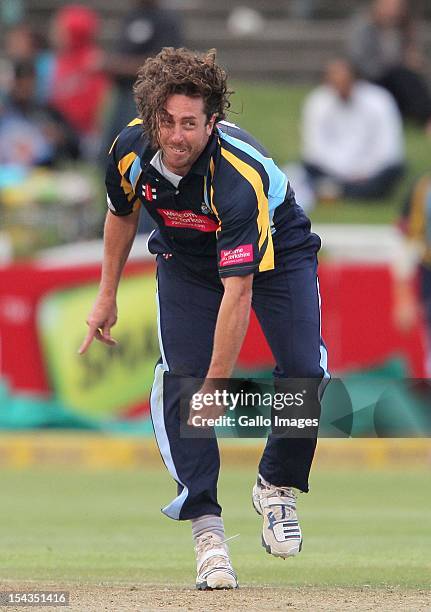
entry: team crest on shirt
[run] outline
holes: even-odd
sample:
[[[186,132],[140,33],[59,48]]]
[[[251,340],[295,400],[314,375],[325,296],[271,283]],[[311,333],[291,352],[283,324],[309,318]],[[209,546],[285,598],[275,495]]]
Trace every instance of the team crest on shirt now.
[[[206,203],[202,203],[201,208],[202,213],[207,215],[211,214],[211,210]]]
[[[148,183],[142,186],[142,193],[146,200],[150,202],[156,199],[157,199],[157,197],[156,188],[153,187]]]

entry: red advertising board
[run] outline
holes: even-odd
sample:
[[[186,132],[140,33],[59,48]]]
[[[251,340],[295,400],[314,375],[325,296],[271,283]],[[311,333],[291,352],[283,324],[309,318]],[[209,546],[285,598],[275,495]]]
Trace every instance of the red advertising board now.
[[[323,333],[328,349],[330,370],[339,374],[347,370],[372,367],[395,355],[403,355],[406,359],[412,376],[425,376],[424,365],[423,329],[420,320],[412,331],[403,334],[395,329],[392,322],[392,278],[388,265],[322,263],[319,272],[323,311]],[[28,391],[51,395],[52,385],[41,343],[38,327],[37,313],[40,303],[49,294],[69,288],[97,282],[100,275],[100,264],[56,267],[39,266],[36,262],[0,268],[0,375],[6,378],[13,391]],[[259,370],[272,367],[273,358],[256,320],[252,315],[248,333],[240,354],[239,363],[241,370]],[[128,276],[154,274],[154,263],[146,261],[131,261],[125,269]],[[86,334],[84,321],[77,321],[76,325],[82,325],[82,335]]]

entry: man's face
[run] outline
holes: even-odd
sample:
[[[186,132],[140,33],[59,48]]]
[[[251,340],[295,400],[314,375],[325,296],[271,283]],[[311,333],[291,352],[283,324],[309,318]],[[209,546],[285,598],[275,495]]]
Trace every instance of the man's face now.
[[[347,63],[342,60],[335,60],[330,62],[326,69],[326,81],[338,94],[343,100],[348,100],[351,94],[354,83],[354,76],[351,69]]]
[[[213,129],[215,118],[214,114],[209,121],[204,111],[204,105],[202,97],[191,97],[181,94],[174,94],[169,96],[159,118],[159,141],[163,156],[163,164],[172,172],[181,176],[185,176],[206,146]]]

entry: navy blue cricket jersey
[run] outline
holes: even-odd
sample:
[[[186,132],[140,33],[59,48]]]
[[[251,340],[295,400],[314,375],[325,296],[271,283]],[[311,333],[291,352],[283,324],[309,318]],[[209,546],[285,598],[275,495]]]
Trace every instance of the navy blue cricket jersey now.
[[[320,247],[320,237],[310,232],[310,223],[303,211],[296,203],[294,193],[285,175],[256,140],[239,127],[224,121],[217,123],[205,149],[187,174],[176,187],[150,164],[156,153],[145,133],[140,119],[135,119],[119,135],[111,148],[106,178],[108,205],[114,215],[127,215],[143,205],[159,226],[149,240],[149,250],[154,253],[172,253],[189,268],[201,273],[217,274],[221,277],[238,276],[271,270],[281,263],[286,263],[293,268],[301,268]]]

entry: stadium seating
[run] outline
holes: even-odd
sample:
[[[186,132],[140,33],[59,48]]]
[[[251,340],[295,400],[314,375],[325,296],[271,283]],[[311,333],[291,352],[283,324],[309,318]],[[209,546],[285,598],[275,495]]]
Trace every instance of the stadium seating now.
[[[367,2],[363,0],[349,3],[344,0],[313,0],[313,19],[300,19],[292,17],[295,0],[218,0],[212,3],[205,0],[172,0],[164,4],[177,7],[183,13],[187,45],[192,48],[201,50],[213,47],[218,48],[220,60],[233,76],[241,78],[268,79],[295,82],[313,82],[317,79],[322,67],[326,61],[343,50],[347,30],[346,25],[353,12],[358,10]],[[113,0],[89,0],[87,4],[98,10],[103,20],[103,44],[109,47],[116,38],[121,17],[132,3]],[[228,27],[228,18],[232,10],[245,6],[258,11],[263,18],[261,26],[242,36]],[[46,28],[50,17],[56,8],[68,2],[64,0],[40,0],[36,3],[28,3],[28,16],[32,23],[43,32]],[[419,0],[412,0],[429,19],[431,15],[430,3]],[[427,46],[427,51],[431,57],[431,28],[422,27]]]

